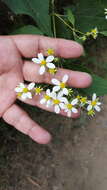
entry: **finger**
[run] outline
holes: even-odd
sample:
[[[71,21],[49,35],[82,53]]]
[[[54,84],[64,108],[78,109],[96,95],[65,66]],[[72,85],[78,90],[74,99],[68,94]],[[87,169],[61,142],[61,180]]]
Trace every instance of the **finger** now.
[[[47,107],[45,104],[41,104],[40,101],[43,97],[44,93],[44,92],[40,95],[36,95],[31,99],[22,100],[21,98],[17,98],[20,100],[25,103],[29,104],[33,106],[36,106],[47,111],[52,112],[56,112],[54,110],[54,106]],[[72,113],[71,117],[74,118],[78,118],[80,115],[80,111],[79,109],[78,113]],[[67,115],[62,109],[59,114],[60,114],[67,117]]]
[[[31,57],[35,56],[38,52],[46,52],[47,49],[50,48],[54,49],[56,55],[60,57],[70,58],[74,57],[78,57],[83,54],[83,47],[79,44],[76,42],[69,40],[55,38],[51,38],[42,36],[34,35],[14,35],[16,36],[11,36],[23,57]]]
[[[36,123],[31,119],[29,117],[25,111],[24,111],[16,105],[15,104],[13,105],[4,113],[3,118],[6,122],[13,126],[18,130],[32,138],[33,140],[41,144],[47,144],[51,139],[51,137],[49,133],[43,129]]]
[[[39,67],[38,65],[28,61],[25,61],[24,65],[23,66],[23,73],[25,80],[30,81],[32,81],[38,83],[49,83],[50,85],[52,78],[58,78],[56,79],[61,80],[66,73],[69,77],[68,82],[67,80],[67,85],[70,86],[77,88],[85,88],[89,86],[91,84],[92,80],[91,76],[88,74],[84,72],[73,71],[65,69],[58,69],[57,73],[54,76],[48,73],[49,72],[44,73],[44,75],[40,75],[39,72],[40,65]]]

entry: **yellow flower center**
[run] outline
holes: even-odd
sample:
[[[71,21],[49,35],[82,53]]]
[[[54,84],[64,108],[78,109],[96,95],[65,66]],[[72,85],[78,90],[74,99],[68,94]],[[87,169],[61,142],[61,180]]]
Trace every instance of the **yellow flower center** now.
[[[41,88],[35,88],[35,92],[38,94],[40,94],[42,90]]]
[[[46,61],[44,60],[42,60],[41,63],[41,65],[46,65]]]
[[[65,86],[65,83],[61,82],[60,85],[61,88],[65,88],[66,84]]]
[[[92,108],[89,112],[88,110],[88,115],[93,116],[95,113],[93,109]]]
[[[25,87],[23,90],[23,93],[27,93],[28,91],[27,87],[26,89]]]
[[[97,102],[96,101],[92,101],[91,104],[93,106],[95,106]]]
[[[49,73],[51,74],[55,74],[57,70],[58,69],[49,69]]]
[[[50,96],[46,95],[44,97],[47,101],[51,99]]]
[[[54,55],[54,53],[55,53],[53,49],[51,49],[51,48],[47,50],[47,54],[50,55]]]
[[[53,101],[54,104],[59,104],[60,102],[60,100],[56,99],[54,100]]]
[[[71,110],[73,106],[72,104],[67,104],[67,108]]]
[[[17,95],[17,97],[21,97],[22,93],[23,92],[19,92]]]
[[[81,96],[79,95],[77,95],[77,99],[80,100],[81,98]]]
[[[82,97],[84,98],[81,98],[80,102],[81,100],[81,103],[86,103],[87,101],[87,97]]]

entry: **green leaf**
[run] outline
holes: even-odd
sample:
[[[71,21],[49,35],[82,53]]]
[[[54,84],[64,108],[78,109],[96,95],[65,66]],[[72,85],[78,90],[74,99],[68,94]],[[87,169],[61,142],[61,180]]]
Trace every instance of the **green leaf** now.
[[[81,90],[84,92],[88,95],[93,95],[91,94],[95,93],[99,96],[103,96],[107,94],[107,80],[104,79],[96,75],[92,75],[93,80],[92,85],[88,88]]]
[[[105,36],[107,36],[107,31],[102,31],[99,33]]]
[[[5,2],[9,8],[16,14],[23,14],[31,16],[37,24],[38,26],[44,34],[51,36],[52,36],[51,25],[51,19],[49,15],[49,0],[18,0],[16,3],[16,0],[3,0],[4,4]]]
[[[75,23],[77,28],[82,31],[85,32],[87,32],[96,27],[97,27],[99,31],[103,31],[107,29],[107,20],[105,18],[104,12],[104,8],[106,8],[107,6],[107,0],[79,0],[77,4],[76,3],[75,15],[76,19],[76,23]]]
[[[69,7],[67,10],[67,16],[69,21],[73,26],[75,23],[75,18],[73,14],[71,9]]]
[[[13,31],[11,34],[32,34],[43,35],[43,33],[36,27],[31,25],[27,25],[22,27],[21,27]]]

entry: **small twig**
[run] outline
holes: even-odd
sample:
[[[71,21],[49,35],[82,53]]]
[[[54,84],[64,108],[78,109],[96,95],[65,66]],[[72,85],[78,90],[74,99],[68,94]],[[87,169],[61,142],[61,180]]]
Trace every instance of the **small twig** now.
[[[28,181],[39,188],[41,188],[40,184],[36,181],[35,181],[29,177],[27,177]]]

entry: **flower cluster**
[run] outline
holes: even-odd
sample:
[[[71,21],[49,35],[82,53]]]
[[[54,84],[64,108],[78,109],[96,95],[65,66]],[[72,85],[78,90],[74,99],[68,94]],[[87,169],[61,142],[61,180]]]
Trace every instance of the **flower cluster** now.
[[[98,30],[96,26],[95,28],[88,32],[87,32],[81,37],[79,38],[82,39],[84,42],[88,37],[92,36],[94,40],[95,39],[96,39],[98,35]]]
[[[85,109],[89,115],[93,116],[95,113],[95,111],[100,112],[101,108],[100,107],[101,103],[94,92],[93,96],[92,94],[92,99],[90,100],[86,97],[81,96],[76,94],[73,89],[68,87],[67,85],[69,78],[70,77],[66,74],[61,78],[63,79],[59,80],[53,76],[50,82],[53,85],[52,88],[48,88],[40,86],[37,85],[33,82],[27,85],[23,84],[25,83],[20,83],[15,89],[16,94],[17,92],[17,97],[22,99],[24,101],[27,99],[31,99],[36,96],[38,95],[39,96],[40,94],[40,104],[44,104],[47,107],[51,107],[51,105],[56,113],[60,113],[62,111],[66,113],[68,117],[71,117],[72,113],[73,113],[77,114],[79,109]],[[54,50],[50,49],[47,52],[48,56],[46,57],[41,53],[38,54],[38,58],[34,58],[31,60],[35,63],[40,65],[39,74],[42,75],[46,72],[50,72],[50,74],[56,74],[54,73],[57,72],[57,69],[54,62],[55,58],[53,54],[54,54]],[[48,70],[53,69],[56,72],[53,72],[52,73]]]

